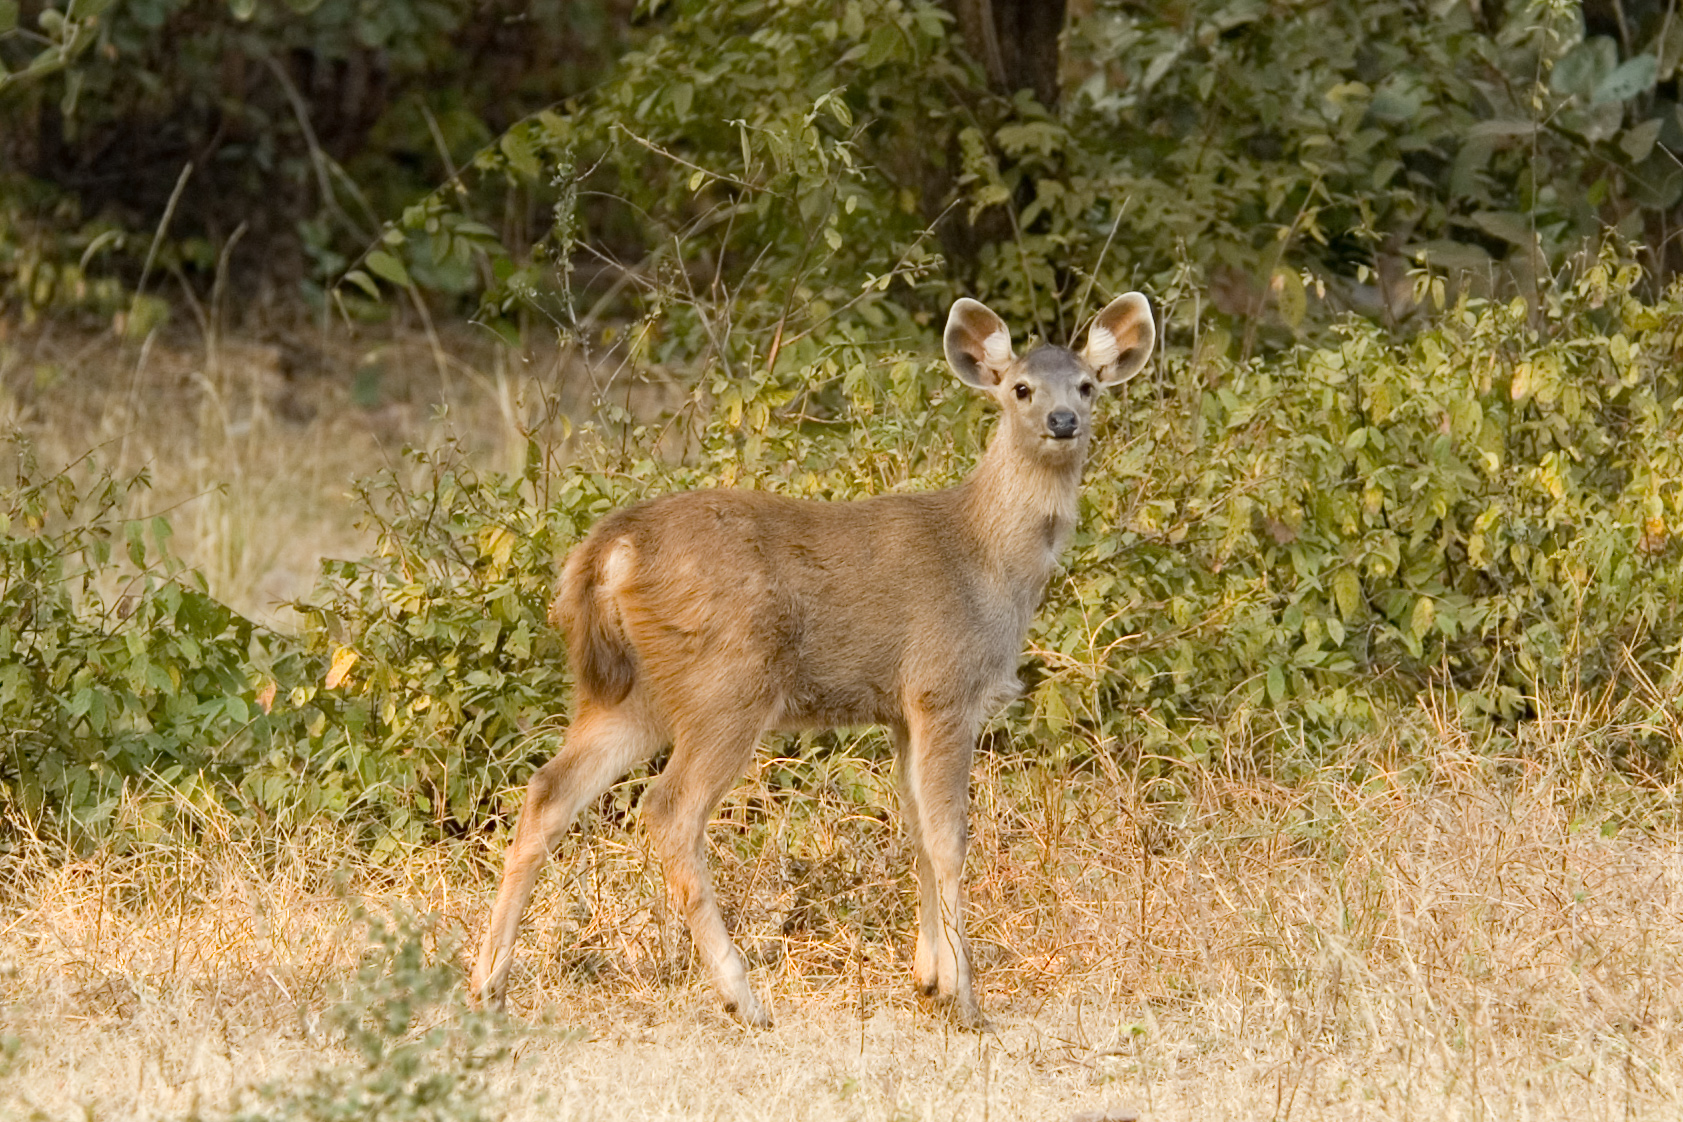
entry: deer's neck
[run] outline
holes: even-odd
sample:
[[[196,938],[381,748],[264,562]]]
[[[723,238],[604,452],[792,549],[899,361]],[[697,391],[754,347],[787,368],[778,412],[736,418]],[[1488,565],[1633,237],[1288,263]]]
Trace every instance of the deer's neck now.
[[[987,566],[1005,584],[1031,592],[1036,603],[1076,524],[1082,460],[1073,456],[1063,463],[1048,464],[1012,454],[1004,434],[992,442],[963,488],[965,515]]]

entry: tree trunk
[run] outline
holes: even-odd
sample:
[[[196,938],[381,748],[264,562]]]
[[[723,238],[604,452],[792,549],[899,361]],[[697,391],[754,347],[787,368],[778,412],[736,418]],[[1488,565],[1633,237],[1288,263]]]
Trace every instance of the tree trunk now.
[[[945,0],[956,18],[967,49],[983,66],[993,89],[1008,96],[1021,89],[1030,89],[1044,106],[1055,107],[1059,97],[1058,68],[1058,40],[1065,20],[1067,0]]]

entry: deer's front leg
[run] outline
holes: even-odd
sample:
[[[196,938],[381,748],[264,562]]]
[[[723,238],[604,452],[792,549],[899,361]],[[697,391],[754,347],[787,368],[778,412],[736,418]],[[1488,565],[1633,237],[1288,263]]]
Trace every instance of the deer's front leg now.
[[[904,753],[902,787],[908,802],[908,825],[914,832],[920,891],[919,935],[914,969],[919,992],[947,1009],[960,1026],[978,1031],[987,1027],[974,994],[968,945],[963,928],[962,876],[967,846],[968,787],[976,733],[970,721],[938,714],[911,714],[909,749]]]

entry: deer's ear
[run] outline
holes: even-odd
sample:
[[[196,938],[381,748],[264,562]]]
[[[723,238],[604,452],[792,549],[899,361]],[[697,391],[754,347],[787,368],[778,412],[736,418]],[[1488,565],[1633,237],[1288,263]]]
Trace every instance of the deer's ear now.
[[[952,306],[943,339],[946,357],[955,374],[965,383],[980,389],[991,391],[1003,380],[1006,371],[1015,360],[1008,329],[1002,319],[980,302],[962,297]]]
[[[1116,385],[1132,377],[1146,364],[1154,346],[1155,332],[1151,310],[1147,298],[1136,292],[1129,292],[1115,299],[1097,314],[1089,333],[1088,342],[1082,357],[1094,370],[1101,384]]]

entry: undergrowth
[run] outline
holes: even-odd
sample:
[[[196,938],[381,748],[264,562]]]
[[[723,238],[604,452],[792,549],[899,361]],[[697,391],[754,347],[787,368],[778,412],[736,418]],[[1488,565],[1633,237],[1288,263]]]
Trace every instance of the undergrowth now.
[[[1030,636],[1027,700],[1006,714],[995,744],[1067,767],[1104,756],[1152,770],[1226,750],[1237,728],[1267,774],[1314,768],[1347,739],[1380,730],[1424,695],[1440,696],[1464,726],[1511,740],[1547,695],[1605,693],[1619,705],[1621,733],[1599,750],[1638,774],[1672,775],[1680,714],[1676,653],[1683,641],[1683,483],[1676,447],[1683,292],[1649,303],[1631,295],[1638,273],[1609,255],[1532,305],[1459,297],[1406,342],[1352,319],[1334,344],[1241,363],[1209,351],[1173,352],[1101,416],[1077,537]],[[554,752],[570,685],[559,637],[543,619],[558,556],[608,510],[656,493],[721,484],[838,500],[957,483],[986,439],[987,414],[925,351],[878,353],[832,338],[806,363],[735,380],[720,372],[696,388],[682,417],[693,450],[678,460],[659,456],[661,427],[581,430],[565,446],[530,441],[519,473],[481,471],[456,447],[412,453],[410,466],[363,484],[357,493],[378,541],[373,557],[326,563],[298,633],[280,632],[232,613],[171,556],[169,521],[122,514],[147,478],[117,479],[86,463],[46,473],[17,445],[0,558],[0,706],[7,724],[0,773],[5,799],[26,815],[56,817],[83,839],[107,830],[124,786],[158,784],[289,829],[324,814],[353,827],[378,854],[421,839],[476,831],[506,815],[530,767]],[[784,740],[784,756],[809,757],[824,740]],[[1422,298],[1444,300],[1442,287],[1422,277]]]

